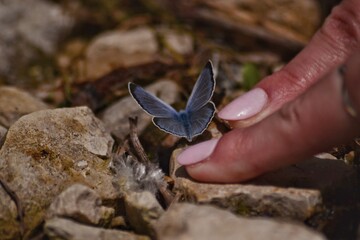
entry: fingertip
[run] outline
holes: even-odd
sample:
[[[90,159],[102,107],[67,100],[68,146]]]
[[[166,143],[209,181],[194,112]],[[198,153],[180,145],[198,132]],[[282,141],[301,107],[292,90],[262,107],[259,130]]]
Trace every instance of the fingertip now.
[[[220,139],[213,139],[206,141],[189,147],[182,152],[181,152],[177,158],[178,163],[182,165],[189,165],[201,162],[210,156],[214,150],[219,140]]]

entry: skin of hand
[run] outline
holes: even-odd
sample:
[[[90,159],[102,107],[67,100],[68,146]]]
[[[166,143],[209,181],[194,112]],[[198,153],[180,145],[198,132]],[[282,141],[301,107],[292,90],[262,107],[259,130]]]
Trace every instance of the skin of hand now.
[[[177,159],[180,164],[185,165],[186,169],[190,176],[199,181],[212,182],[238,182],[250,179],[264,173],[296,162],[350,140],[360,134],[360,91],[360,0],[343,0],[341,4],[334,8],[331,14],[306,47],[291,61],[284,68],[263,80],[252,90],[230,103],[218,113],[219,117],[229,121],[234,129],[219,139],[214,139],[191,146],[182,152]],[[357,117],[352,117],[345,109],[342,89],[344,83],[348,92],[353,106],[357,113]],[[342,76],[339,72],[339,66],[345,64],[346,70]]]

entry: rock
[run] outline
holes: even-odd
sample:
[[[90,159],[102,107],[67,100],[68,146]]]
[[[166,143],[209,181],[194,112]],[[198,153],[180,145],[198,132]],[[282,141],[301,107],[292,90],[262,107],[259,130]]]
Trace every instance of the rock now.
[[[113,31],[101,34],[91,42],[86,52],[86,60],[87,78],[91,79],[95,79],[104,75],[119,67],[128,67],[148,63],[153,61],[156,59],[156,55],[159,49],[155,34],[151,29],[145,27],[124,31]]]
[[[68,187],[77,182],[85,184],[96,191],[103,200],[114,200],[118,198],[118,194],[112,185],[113,177],[108,167],[109,162],[108,157],[112,150],[113,140],[102,124],[87,107],[59,109],[38,111],[22,117],[9,128],[4,144],[0,151],[0,176],[18,196],[21,201],[25,211],[25,223],[27,227],[26,232],[30,231],[43,220],[45,212],[55,197]],[[0,236],[4,236],[10,229],[18,229],[16,224],[16,210],[12,202],[0,187]]]
[[[185,200],[188,201],[203,204],[212,204],[224,208],[241,215],[250,215],[273,216],[290,218],[303,221],[308,219],[320,210],[322,205],[322,200],[320,191],[316,190],[289,188],[283,188],[271,186],[259,186],[247,184],[214,184],[200,183],[190,180],[183,166],[173,163],[172,172],[172,177],[175,178],[175,189],[184,196]],[[174,162],[181,149],[173,151],[171,162]]]
[[[320,211],[322,204],[321,195],[319,191],[313,190],[290,188],[281,188],[269,186],[260,186],[240,184],[225,184],[225,185],[197,183],[185,178],[179,178],[175,180],[175,186],[176,190],[182,193],[188,201],[204,204],[212,204],[224,208],[241,215],[252,215],[269,216],[284,217],[304,221]]]
[[[169,29],[163,29],[159,31],[162,35],[164,42],[165,47],[171,52],[182,55],[188,55],[192,53],[193,52],[194,44],[192,37],[188,34],[186,33],[182,33]]]
[[[137,127],[139,135],[151,121],[151,117],[141,108],[131,96],[129,96],[122,99],[110,106],[104,111],[100,115],[101,120],[104,122],[105,126],[108,131],[113,133],[116,137],[120,139],[124,139],[129,132],[129,122],[128,118],[138,116],[138,122]],[[170,80],[161,80],[157,82],[146,87],[145,90],[157,96],[165,102],[169,104],[173,104],[178,100],[180,91],[178,86],[174,82]]]
[[[114,230],[92,227],[80,224],[70,220],[58,218],[52,218],[54,219],[47,220],[44,227],[44,231],[49,239],[54,240],[60,239],[65,240],[74,240],[72,239],[81,240],[150,240],[150,238],[146,236],[136,235],[136,234],[124,231]]]
[[[18,0],[4,0],[0,2],[0,29],[2,29],[0,33],[0,74],[8,79],[19,81],[18,75],[31,61],[39,56],[39,51],[46,54],[50,54],[54,53],[60,40],[62,40],[72,27],[74,23],[73,19],[68,15],[56,4],[42,0],[30,0],[26,1]]]
[[[126,222],[125,218],[122,216],[117,216],[113,218],[110,226],[112,228],[117,228],[128,229],[129,227],[127,223]]]
[[[147,235],[154,236],[154,230],[152,226],[156,219],[157,219],[165,212],[155,197],[152,193],[145,191],[143,192],[132,192],[127,194],[125,198],[125,210],[127,218],[130,224],[135,230],[138,233]]]
[[[210,240],[225,239],[230,240],[253,239],[251,240],[264,239],[274,240],[283,239],[306,240],[309,239],[324,240],[325,238],[320,234],[301,225],[293,223],[281,222],[266,218],[250,218],[238,217],[227,211],[210,206],[198,206],[190,204],[174,204],[159,219],[155,226],[157,238],[155,239],[162,240],[183,239]]]
[[[98,194],[93,190],[88,187],[81,184],[74,184],[61,193],[59,196],[57,196],[51,204],[47,212],[46,217],[48,219],[56,217],[70,218],[82,223],[96,225],[104,226],[109,225],[114,215],[114,209],[102,206],[102,202]]]
[[[0,88],[0,124],[8,128],[16,121],[22,116],[32,112],[47,109],[48,107],[46,104],[35,98],[28,93],[19,89],[12,87],[8,87],[4,86]]]

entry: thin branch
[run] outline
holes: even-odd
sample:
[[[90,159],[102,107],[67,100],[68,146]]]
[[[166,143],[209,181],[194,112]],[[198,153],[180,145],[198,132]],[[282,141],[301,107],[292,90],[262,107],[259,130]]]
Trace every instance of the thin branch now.
[[[17,208],[17,212],[20,226],[20,230],[21,238],[23,238],[25,229],[24,214],[24,210],[23,208],[20,200],[16,193],[12,190],[10,188],[7,184],[6,182],[1,179],[0,180],[0,184],[6,192],[14,202]]]
[[[162,196],[165,203],[167,209],[172,203],[174,203],[175,196],[174,195],[166,186],[158,186],[158,189],[161,195]]]
[[[145,152],[145,151],[140,142],[137,133],[137,117],[133,118],[129,117],[130,129],[130,139],[136,153],[136,155],[140,158],[140,162],[145,163],[149,163],[149,160]]]
[[[151,163],[148,158],[143,147],[142,146],[139,140],[137,133],[137,117],[135,118],[131,118],[130,116],[129,120],[130,126],[130,140],[132,144],[137,155],[142,163],[147,164]],[[163,198],[167,208],[174,200],[174,196],[170,190],[164,185],[158,184],[157,187],[159,192]]]

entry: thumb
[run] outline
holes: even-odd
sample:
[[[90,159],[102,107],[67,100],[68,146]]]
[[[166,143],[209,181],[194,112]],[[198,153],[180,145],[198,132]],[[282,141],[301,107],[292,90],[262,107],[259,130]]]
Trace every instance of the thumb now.
[[[233,130],[226,134],[222,138],[201,143],[190,147],[180,154],[177,159],[180,164],[185,165],[190,176],[197,180],[211,182],[236,182],[245,180],[286,165],[296,162],[319,152],[324,151],[335,145],[348,141],[360,133],[359,115],[356,119],[346,111],[343,103],[342,88],[343,81],[339,71],[334,71],[316,84],[303,95],[294,101],[286,105],[277,112],[260,122],[247,128]],[[360,113],[360,98],[358,92],[360,88],[360,82],[358,78],[360,74],[360,53],[347,64],[347,69],[345,77],[350,97],[356,110]]]

